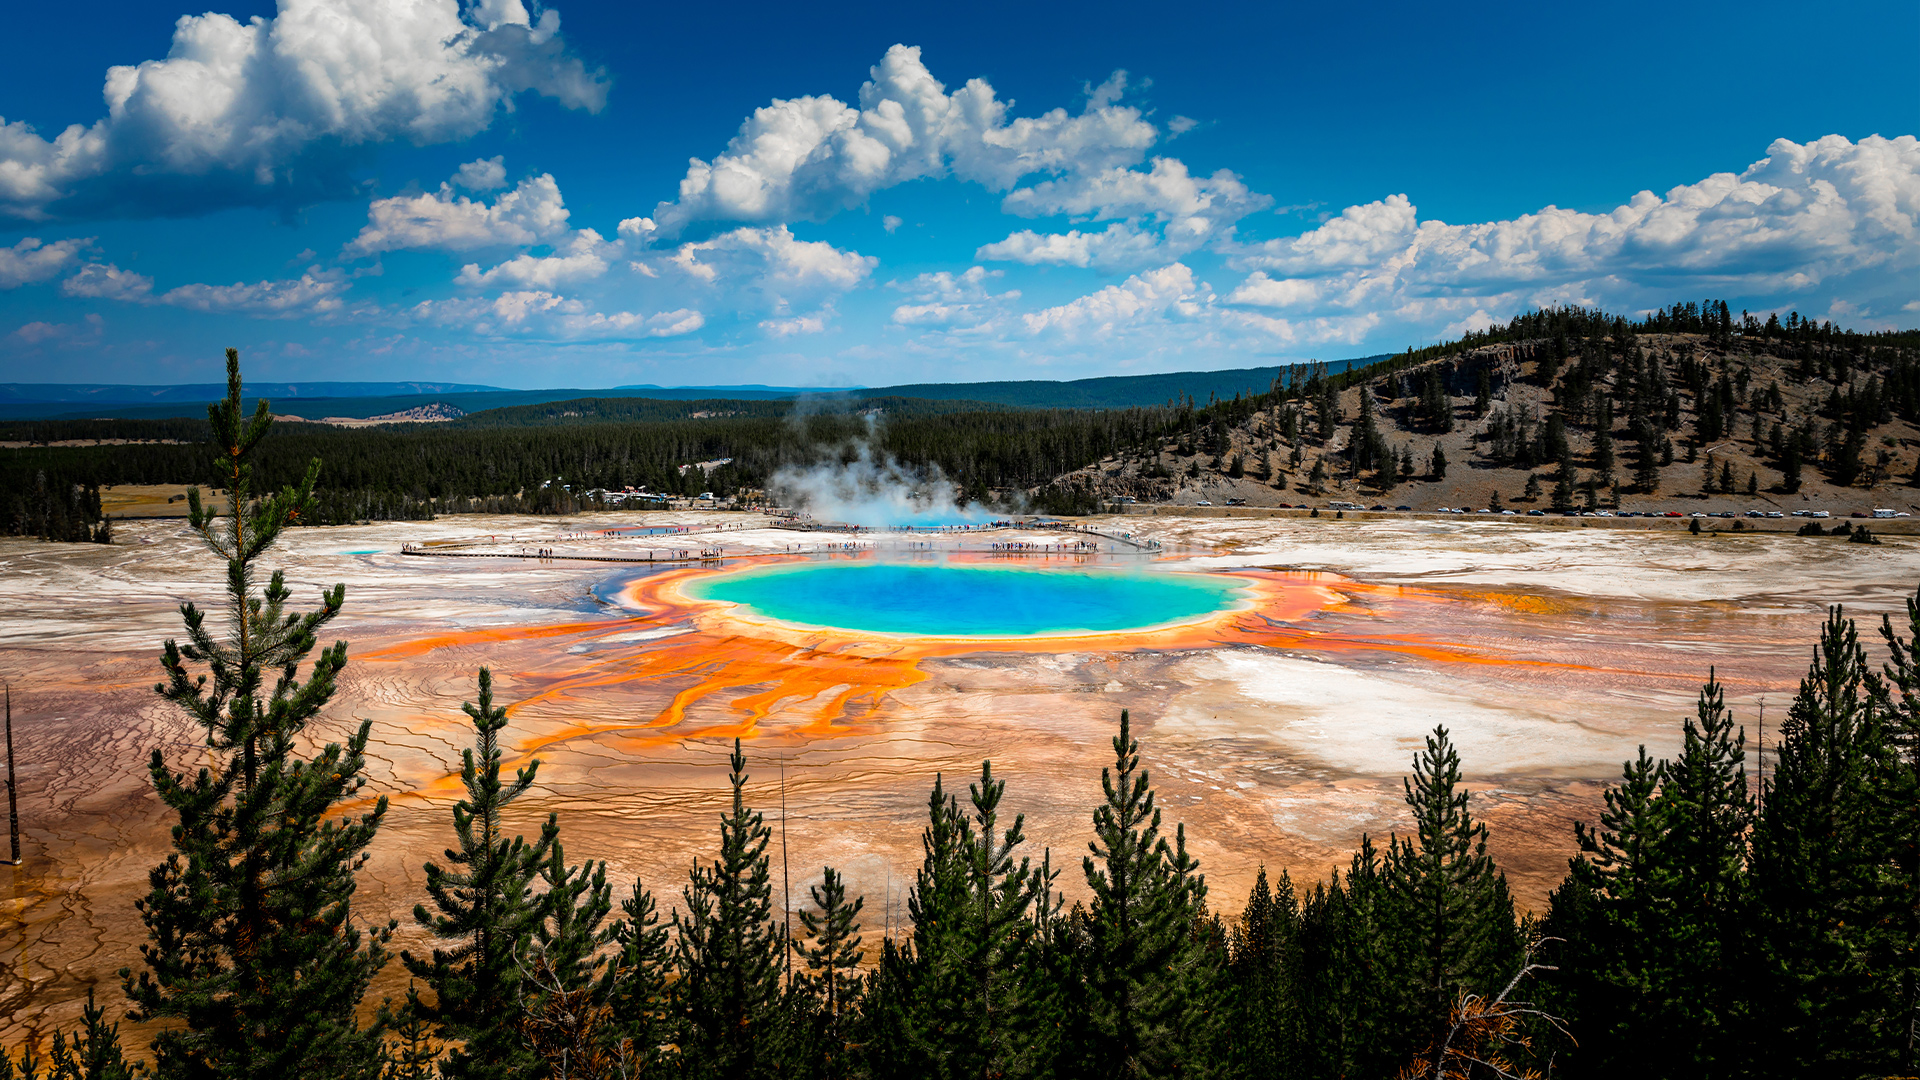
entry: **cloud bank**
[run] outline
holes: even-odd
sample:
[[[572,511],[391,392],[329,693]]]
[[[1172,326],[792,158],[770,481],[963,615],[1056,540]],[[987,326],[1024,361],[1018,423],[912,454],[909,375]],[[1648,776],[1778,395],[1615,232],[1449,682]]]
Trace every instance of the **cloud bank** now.
[[[670,239],[700,221],[759,223],[819,220],[861,204],[874,192],[916,179],[952,176],[1003,191],[1030,174],[1100,170],[1138,163],[1158,134],[1137,108],[1116,103],[1126,84],[1123,72],[1092,92],[1084,110],[1074,115],[1059,107],[1035,117],[1015,117],[987,81],[975,78],[950,94],[923,64],[920,48],[895,44],[871,70],[855,107],[826,95],[777,100],[750,116],[724,150],[711,161],[692,159],[675,200],[660,202],[650,217],[651,226]]]
[[[1609,213],[1591,214],[1551,207],[1512,219],[1465,225],[1421,219],[1405,194],[1348,209],[1318,228],[1296,237],[1234,248],[1230,264],[1254,272],[1227,297],[1231,303],[1285,311],[1415,313],[1424,308],[1506,307],[1564,299],[1629,307],[1703,293],[1786,297],[1870,271],[1881,282],[1913,284],[1920,262],[1920,139],[1870,137],[1856,143],[1835,134],[1804,145],[1777,139],[1763,158],[1740,173],[1719,173],[1660,195],[1645,190]]]
[[[190,213],[236,205],[294,206],[350,194],[357,188],[350,171],[373,145],[398,140],[427,144],[463,140],[485,129],[520,93],[537,93],[571,108],[600,109],[609,87],[605,72],[587,70],[560,38],[558,13],[549,9],[534,21],[520,0],[481,0],[463,10],[457,0],[281,0],[275,16],[242,22],[216,12],[179,18],[167,57],[108,69],[103,92],[108,115],[88,125],[72,124],[49,140],[24,122],[0,120],[0,218],[28,220]]]

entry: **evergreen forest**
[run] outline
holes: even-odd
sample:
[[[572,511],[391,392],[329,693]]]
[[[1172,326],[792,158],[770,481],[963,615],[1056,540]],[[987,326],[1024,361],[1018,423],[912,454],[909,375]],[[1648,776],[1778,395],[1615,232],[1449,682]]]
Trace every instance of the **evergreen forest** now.
[[[1681,302],[1637,320],[1579,307],[1535,310],[1454,340],[1338,371],[1318,367],[1279,369],[1265,392],[1119,408],[1022,408],[982,401],[872,396],[812,401],[597,398],[499,408],[445,423],[352,428],[280,421],[257,450],[258,481],[274,488],[297,482],[314,457],[328,463],[300,526],[425,518],[461,512],[564,514],[601,507],[593,492],[631,487],[682,498],[708,491],[723,499],[762,491],[778,470],[874,456],[952,483],[963,499],[1014,511],[1090,514],[1118,495],[1164,496],[1175,473],[1256,478],[1321,493],[1329,476],[1348,476],[1382,494],[1417,478],[1442,479],[1450,465],[1438,441],[1458,427],[1473,433],[1453,468],[1548,470],[1531,479],[1557,510],[1657,490],[1664,465],[1704,456],[1702,490],[1797,492],[1811,474],[1840,486],[1920,482],[1920,457],[1909,466],[1888,423],[1920,424],[1920,331],[1864,334],[1797,317],[1735,318],[1723,301]],[[99,491],[117,485],[199,484],[209,451],[203,422],[176,420],[52,420],[0,423],[0,468],[0,533],[66,541],[102,540]],[[1551,397],[1545,410],[1499,407],[1509,387],[1522,378]]]

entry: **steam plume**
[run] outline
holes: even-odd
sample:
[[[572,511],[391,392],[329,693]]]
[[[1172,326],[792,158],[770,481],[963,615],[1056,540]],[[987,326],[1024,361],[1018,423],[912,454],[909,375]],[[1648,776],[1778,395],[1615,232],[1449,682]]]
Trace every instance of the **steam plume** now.
[[[924,471],[913,470],[862,441],[853,443],[850,460],[844,451],[821,463],[805,467],[783,466],[769,480],[770,493],[783,505],[810,513],[816,520],[874,527],[923,526],[990,521],[993,513],[981,504],[965,501],[962,493],[935,465]]]

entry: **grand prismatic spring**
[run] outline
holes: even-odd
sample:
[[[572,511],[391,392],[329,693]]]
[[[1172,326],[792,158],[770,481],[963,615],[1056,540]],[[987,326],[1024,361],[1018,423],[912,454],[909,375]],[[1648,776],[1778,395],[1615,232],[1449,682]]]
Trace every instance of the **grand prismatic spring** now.
[[[676,895],[691,859],[710,848],[732,738],[745,739],[753,798],[785,840],[794,903],[830,862],[866,897],[870,934],[899,931],[932,778],[967,779],[990,757],[1037,855],[1049,847],[1071,898],[1118,711],[1130,708],[1169,821],[1184,821],[1220,909],[1232,914],[1261,864],[1311,882],[1345,861],[1362,836],[1404,828],[1400,781],[1424,733],[1447,723],[1519,905],[1539,910],[1573,846],[1571,823],[1597,815],[1601,790],[1640,743],[1667,754],[1711,665],[1751,738],[1778,723],[1829,601],[1867,618],[1898,609],[1920,577],[1920,544],[1898,536],[1875,548],[1786,536],[1721,535],[1444,519],[1356,521],[1150,517],[1090,519],[1091,533],[1032,528],[850,535],[790,532],[756,516],[687,514],[572,519],[561,526],[497,517],[291,532],[275,554],[302,603],[336,580],[347,585],[346,611],[332,628],[352,657],[319,738],[338,739],[362,718],[373,720],[372,790],[394,804],[360,884],[366,918],[409,911],[421,892],[421,863],[445,849],[476,668],[488,664],[510,709],[513,758],[542,760],[539,787],[514,807],[510,827],[530,833],[557,811],[571,858],[607,859],[610,879],[642,877],[663,897]],[[144,770],[155,746],[181,767],[199,753],[197,731],[153,696],[159,642],[178,633],[178,603],[217,601],[222,572],[178,521],[128,522],[115,546],[0,543],[0,666],[12,684],[25,847],[4,932],[8,1023],[66,1024],[91,984],[110,998],[144,935],[131,904],[166,847],[167,827]],[[405,990],[395,964],[374,995]],[[404,917],[397,944],[418,948]]]

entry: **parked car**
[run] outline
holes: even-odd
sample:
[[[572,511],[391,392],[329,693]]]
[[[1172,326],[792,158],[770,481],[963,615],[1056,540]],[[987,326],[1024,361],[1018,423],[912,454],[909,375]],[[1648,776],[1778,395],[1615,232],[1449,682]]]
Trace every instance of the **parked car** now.
[[[1400,505],[1393,508],[1397,511],[1410,511],[1412,508],[1408,505]]]
[[[1538,509],[1531,509],[1526,512],[1528,516],[1546,516],[1546,511]]]
[[[1684,516],[1682,512],[1678,511],[1668,511],[1663,516],[1670,518],[1679,518]]]
[[[1226,503],[1227,506],[1246,506],[1248,501],[1244,498],[1229,498]]]
[[[1784,517],[1783,512],[1777,511],[1769,511],[1764,514],[1765,518],[1774,519],[1780,519]]]
[[[1831,517],[1830,512],[1822,510],[1808,511],[1807,516],[1818,519],[1827,519]]]
[[[1213,506],[1213,502],[1206,500],[1201,500],[1195,505],[1205,507],[1209,507]]]

